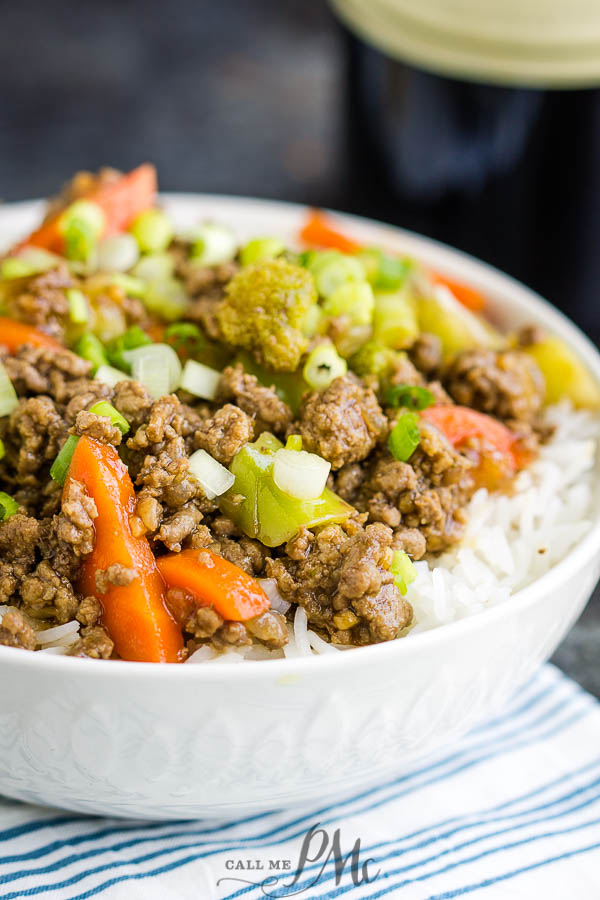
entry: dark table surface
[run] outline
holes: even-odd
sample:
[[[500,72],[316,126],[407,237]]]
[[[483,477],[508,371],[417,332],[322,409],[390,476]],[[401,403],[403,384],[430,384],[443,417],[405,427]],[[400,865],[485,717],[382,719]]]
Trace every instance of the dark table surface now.
[[[14,200],[51,193],[77,169],[109,164],[128,169],[145,158],[156,162],[164,189],[208,191],[282,198],[361,212],[353,185],[344,182],[340,47],[335,25],[324,0],[254,0],[253,4],[230,0],[171,0],[167,5],[159,0],[110,0],[74,5],[66,0],[25,0],[4,6],[0,43],[2,74],[0,81],[0,199]],[[586,688],[600,697],[600,590],[596,592],[588,608],[553,660]]]

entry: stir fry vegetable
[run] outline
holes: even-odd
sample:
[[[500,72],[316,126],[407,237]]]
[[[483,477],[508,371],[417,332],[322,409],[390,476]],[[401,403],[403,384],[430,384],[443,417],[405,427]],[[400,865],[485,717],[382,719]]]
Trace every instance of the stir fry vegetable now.
[[[56,339],[30,326],[10,318],[0,317],[0,345],[8,348],[9,352],[14,353],[22,346],[28,344],[35,346],[43,346],[60,349],[61,345]]]

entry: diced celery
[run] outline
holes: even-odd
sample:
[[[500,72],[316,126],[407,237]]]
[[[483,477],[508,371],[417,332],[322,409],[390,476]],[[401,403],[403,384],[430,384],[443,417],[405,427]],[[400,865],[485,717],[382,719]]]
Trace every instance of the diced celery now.
[[[394,292],[375,292],[375,309],[373,319],[373,339],[393,349],[403,349],[412,345],[419,334],[419,326],[417,320],[415,301],[411,294],[406,291],[398,291]]]

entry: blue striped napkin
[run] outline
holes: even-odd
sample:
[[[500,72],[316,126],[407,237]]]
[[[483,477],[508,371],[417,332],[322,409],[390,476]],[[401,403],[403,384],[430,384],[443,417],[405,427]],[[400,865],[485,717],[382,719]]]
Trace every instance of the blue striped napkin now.
[[[110,900],[213,900],[292,896],[314,900],[328,898],[363,900],[397,896],[407,900],[442,900],[471,894],[497,900],[600,899],[600,704],[551,666],[546,666],[521,690],[501,717],[491,720],[444,753],[381,787],[360,793],[336,805],[256,815],[232,823],[207,821],[152,823],[83,817],[6,801],[0,803],[0,900],[41,895],[49,900],[71,900],[102,896]]]

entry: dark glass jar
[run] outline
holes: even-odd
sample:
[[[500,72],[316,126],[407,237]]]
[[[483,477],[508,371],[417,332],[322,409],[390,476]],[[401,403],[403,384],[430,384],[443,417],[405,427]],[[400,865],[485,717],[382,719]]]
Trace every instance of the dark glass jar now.
[[[599,89],[547,90],[500,86],[459,80],[423,71],[390,58],[342,28],[345,53],[345,153],[348,190],[356,209],[433,237],[467,251],[514,275],[565,310],[597,341],[600,337],[600,97]]]

